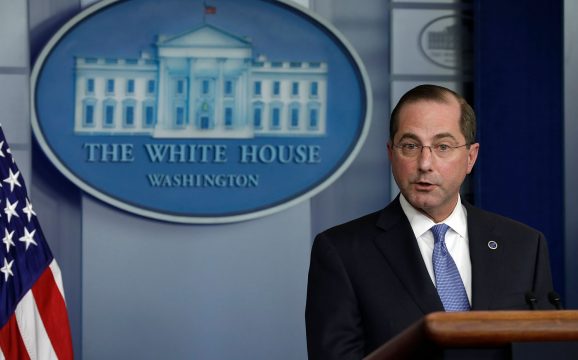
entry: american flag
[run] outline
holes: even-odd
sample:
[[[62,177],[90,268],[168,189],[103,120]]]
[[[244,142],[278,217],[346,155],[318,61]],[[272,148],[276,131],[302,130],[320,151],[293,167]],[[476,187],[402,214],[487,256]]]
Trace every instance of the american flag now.
[[[206,3],[204,3],[204,14],[208,14],[212,15],[216,14],[217,10],[216,6],[210,5],[209,5]]]
[[[60,271],[40,228],[35,212],[27,195],[23,177],[16,166],[0,125],[0,236],[3,240],[0,244],[0,359],[58,359],[65,360],[73,358],[71,337]]]

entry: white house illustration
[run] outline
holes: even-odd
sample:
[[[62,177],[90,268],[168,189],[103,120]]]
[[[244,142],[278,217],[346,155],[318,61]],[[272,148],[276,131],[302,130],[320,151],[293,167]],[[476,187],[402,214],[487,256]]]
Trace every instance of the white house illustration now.
[[[204,25],[194,30],[177,36],[159,36],[155,45],[156,55],[142,53],[138,59],[79,57],[75,58],[75,133],[79,135],[146,135],[158,138],[250,138],[260,136],[323,136],[326,130],[327,62],[283,61],[269,61],[262,55],[254,56],[251,41],[228,33],[211,25]]]

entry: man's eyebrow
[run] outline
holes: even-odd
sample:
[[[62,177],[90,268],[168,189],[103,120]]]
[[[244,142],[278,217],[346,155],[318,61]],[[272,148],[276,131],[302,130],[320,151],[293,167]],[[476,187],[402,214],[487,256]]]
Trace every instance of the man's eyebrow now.
[[[404,133],[399,140],[401,142],[403,140],[412,139],[410,140],[415,140],[416,142],[420,142],[418,136],[412,133]]]
[[[451,139],[456,141],[458,140],[455,136],[450,133],[446,133],[448,132],[444,133],[436,134],[434,137],[434,139],[438,140],[446,138],[451,138]]]
[[[459,140],[452,134],[447,132],[446,133],[442,133],[434,135],[434,140],[439,140],[449,138],[455,141]],[[413,133],[404,133],[399,140],[399,141],[406,140],[414,140],[417,142],[421,142],[421,141],[417,135]]]

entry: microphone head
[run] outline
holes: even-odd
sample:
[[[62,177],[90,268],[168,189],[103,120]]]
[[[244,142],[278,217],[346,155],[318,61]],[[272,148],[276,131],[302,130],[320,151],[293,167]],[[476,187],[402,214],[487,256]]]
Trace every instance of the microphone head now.
[[[548,293],[548,299],[552,302],[558,302],[560,301],[560,297],[559,294],[554,291],[552,291]]]
[[[533,292],[530,291],[525,294],[525,298],[527,302],[537,302],[537,300]]]
[[[550,303],[556,307],[556,309],[560,310],[562,308],[561,303],[560,295],[556,292],[554,291],[552,291],[548,293],[548,299]]]
[[[525,298],[526,302],[529,306],[531,310],[535,310],[536,302],[537,304],[537,299],[533,292],[530,291],[525,294]]]

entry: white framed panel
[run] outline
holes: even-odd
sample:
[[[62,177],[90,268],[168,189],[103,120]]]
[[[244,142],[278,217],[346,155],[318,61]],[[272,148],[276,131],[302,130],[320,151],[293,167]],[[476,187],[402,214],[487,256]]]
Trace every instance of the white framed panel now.
[[[405,3],[416,4],[414,3],[425,4],[457,4],[463,2],[460,0],[393,0],[393,3],[403,4]]]
[[[26,20],[28,15],[27,10],[27,1],[0,0],[0,67],[28,67],[28,24]]]
[[[392,9],[391,36],[391,71],[393,76],[400,75],[422,75],[455,76],[463,73],[471,62],[470,56],[471,52],[471,29],[468,18],[463,16],[462,11],[450,9],[415,9]]]
[[[17,144],[22,143],[30,143],[30,133],[28,95],[28,75],[16,74],[4,74],[0,73],[0,109],[2,109],[0,120],[9,144],[13,147]]]

